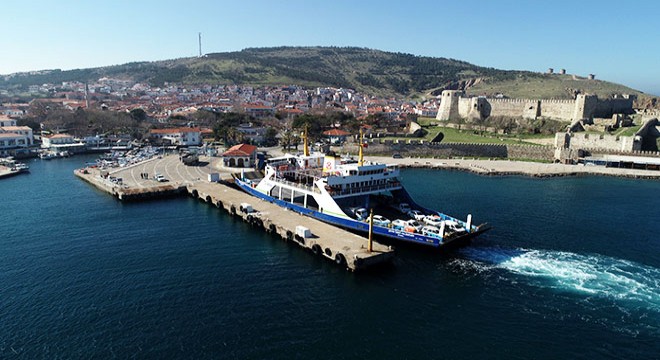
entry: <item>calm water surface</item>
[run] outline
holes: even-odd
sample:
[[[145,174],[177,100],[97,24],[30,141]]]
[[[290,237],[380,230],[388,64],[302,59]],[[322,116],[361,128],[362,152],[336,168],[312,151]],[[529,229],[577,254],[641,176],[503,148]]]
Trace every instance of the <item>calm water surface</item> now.
[[[80,158],[30,162],[31,174],[0,180],[0,358],[34,359],[83,358],[411,358],[501,358],[508,359],[607,358],[654,359],[660,351],[660,181],[589,177],[539,180],[517,177],[488,178],[465,173],[423,170],[404,170],[403,180],[410,192],[423,204],[464,218],[470,212],[477,222],[488,221],[496,228],[469,247],[449,256],[432,254],[417,248],[399,247],[394,266],[374,272],[353,275],[229,217],[226,213],[189,198],[124,204],[76,179],[71,172],[86,160]]]

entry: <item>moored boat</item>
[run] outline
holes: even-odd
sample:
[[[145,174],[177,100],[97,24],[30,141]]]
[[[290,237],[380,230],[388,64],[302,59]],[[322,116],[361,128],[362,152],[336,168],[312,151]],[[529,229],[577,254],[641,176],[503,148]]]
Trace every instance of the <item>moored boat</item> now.
[[[369,232],[369,219],[373,218],[373,233],[381,237],[436,247],[465,246],[472,238],[490,229],[486,224],[473,226],[471,215],[464,221],[417,204],[399,181],[399,170],[396,166],[364,161],[361,146],[358,160],[343,159],[335,154],[309,153],[306,136],[304,136],[304,153],[297,155],[290,154],[270,159],[266,162],[264,173],[253,171],[235,175],[235,183],[242,189],[252,195],[283,207],[337,226],[363,233]],[[411,226],[394,226],[404,221]],[[367,216],[367,209],[371,209],[372,217]],[[418,222],[416,226],[411,225],[411,221]]]

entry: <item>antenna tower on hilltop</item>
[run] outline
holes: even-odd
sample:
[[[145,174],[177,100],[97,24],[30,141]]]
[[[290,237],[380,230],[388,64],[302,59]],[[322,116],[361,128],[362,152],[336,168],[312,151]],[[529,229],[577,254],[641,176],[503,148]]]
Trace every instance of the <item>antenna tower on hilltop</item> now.
[[[202,57],[202,45],[201,32],[198,33],[199,47],[199,57]]]

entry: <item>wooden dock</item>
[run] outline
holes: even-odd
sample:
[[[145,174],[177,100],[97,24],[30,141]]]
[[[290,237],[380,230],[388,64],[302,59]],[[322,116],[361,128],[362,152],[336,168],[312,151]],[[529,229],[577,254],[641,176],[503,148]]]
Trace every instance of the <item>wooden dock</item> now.
[[[190,195],[240,218],[251,225],[279,237],[288,242],[308,250],[314,255],[325,258],[351,271],[359,271],[380,264],[390,262],[395,255],[392,248],[373,241],[372,251],[368,251],[368,239],[340,228],[280,207],[274,204],[257,198],[224,183],[213,183],[198,178],[187,181],[177,181],[165,184],[156,182],[136,184],[129,183],[118,184],[100,176],[99,169],[87,168],[75,170],[75,175],[99,189],[112,195],[123,201],[132,201],[171,196]],[[296,233],[296,229],[301,226],[310,230],[311,236],[306,237]],[[253,208],[251,212],[246,211],[242,205],[247,203]],[[142,171],[139,167],[135,171]]]

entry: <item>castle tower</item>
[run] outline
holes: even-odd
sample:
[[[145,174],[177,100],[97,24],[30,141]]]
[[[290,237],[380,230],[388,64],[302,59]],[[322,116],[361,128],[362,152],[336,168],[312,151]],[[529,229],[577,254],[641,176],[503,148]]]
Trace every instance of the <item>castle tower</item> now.
[[[438,120],[447,120],[451,121],[460,119],[459,112],[459,107],[458,105],[460,96],[462,95],[462,91],[454,90],[443,90],[441,96],[441,101],[438,112],[436,118]]]
[[[598,99],[596,95],[577,94],[576,98],[573,120],[592,119],[598,103]]]

